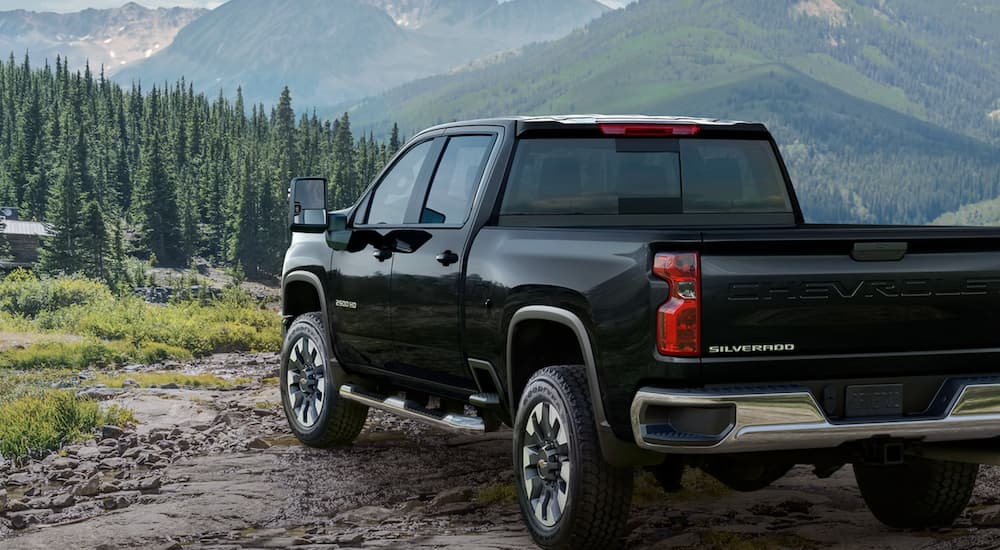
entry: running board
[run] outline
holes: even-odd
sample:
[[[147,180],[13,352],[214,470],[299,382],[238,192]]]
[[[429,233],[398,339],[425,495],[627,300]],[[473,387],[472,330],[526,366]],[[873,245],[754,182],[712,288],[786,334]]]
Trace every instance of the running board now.
[[[409,401],[399,397],[388,397],[368,391],[351,384],[345,384],[340,387],[339,393],[342,398],[363,404],[370,407],[383,410],[402,417],[426,423],[432,426],[443,429],[464,432],[481,433],[486,431],[485,421],[479,417],[432,411],[413,401]]]

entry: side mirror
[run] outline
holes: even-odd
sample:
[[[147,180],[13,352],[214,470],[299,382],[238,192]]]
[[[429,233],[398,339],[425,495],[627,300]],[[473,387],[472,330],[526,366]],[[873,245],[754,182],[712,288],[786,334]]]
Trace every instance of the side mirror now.
[[[328,245],[335,250],[347,250],[349,246],[353,232],[347,228],[348,216],[343,210],[336,212],[330,212],[328,215],[326,229],[326,240]]]
[[[291,181],[289,193],[289,216],[291,231],[296,232],[320,232],[325,231],[328,225],[326,205],[327,183],[326,178],[296,178]]]

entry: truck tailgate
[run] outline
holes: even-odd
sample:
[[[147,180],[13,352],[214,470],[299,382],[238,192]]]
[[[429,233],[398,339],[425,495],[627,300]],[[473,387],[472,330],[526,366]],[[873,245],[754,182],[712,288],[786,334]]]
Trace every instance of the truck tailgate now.
[[[780,360],[810,357],[832,359],[844,356],[949,352],[1000,352],[1000,230],[967,228],[802,226],[794,229],[754,230],[743,232],[705,232],[701,259],[702,293],[702,350],[704,359],[759,359],[766,355]],[[799,372],[801,378],[834,374],[829,372]],[[906,362],[895,362],[900,372],[879,373],[906,375]],[[961,366],[941,364],[942,374]],[[850,369],[846,361],[839,361],[844,375]]]

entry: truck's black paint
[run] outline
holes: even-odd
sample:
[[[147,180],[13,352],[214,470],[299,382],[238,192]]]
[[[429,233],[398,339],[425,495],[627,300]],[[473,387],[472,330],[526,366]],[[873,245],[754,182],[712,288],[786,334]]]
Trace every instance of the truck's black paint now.
[[[826,386],[842,387],[844,381],[915,384],[915,395],[931,395],[946,377],[1000,372],[1000,229],[875,226],[826,226],[805,224],[786,171],[782,167],[793,212],[787,215],[676,215],[635,221],[641,225],[626,227],[579,218],[502,219],[497,209],[517,138],[537,134],[584,135],[596,127],[514,119],[447,124],[416,136],[411,143],[466,133],[495,133],[497,139],[468,221],[458,227],[360,226],[372,188],[346,214],[351,244],[332,253],[321,235],[296,234],[284,265],[286,281],[301,271],[317,274],[337,356],[346,370],[453,399],[465,399],[478,388],[467,360],[476,359],[491,363],[502,386],[524,377],[507,358],[510,319],[523,307],[545,305],[568,311],[581,320],[594,353],[600,400],[615,435],[628,443],[633,437],[628,415],[632,398],[639,386],[680,387],[750,383],[796,383],[811,387],[821,403]],[[702,357],[672,358],[658,354],[654,338],[655,312],[667,297],[667,285],[650,273],[656,252],[700,252],[702,284]],[[739,124],[722,128],[707,127],[702,135],[752,135],[773,141],[760,124]],[[712,347],[791,343],[795,349],[778,353],[712,352]],[[422,174],[417,190],[426,189],[428,175]],[[909,412],[920,413],[920,403],[910,403]],[[453,261],[438,261],[446,252],[454,255]],[[380,247],[387,250],[380,259],[372,255]],[[503,387],[505,397],[517,388]]]

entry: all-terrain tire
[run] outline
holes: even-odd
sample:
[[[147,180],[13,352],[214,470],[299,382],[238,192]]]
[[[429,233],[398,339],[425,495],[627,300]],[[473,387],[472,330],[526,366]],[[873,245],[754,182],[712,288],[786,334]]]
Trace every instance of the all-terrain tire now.
[[[611,466],[605,462],[601,453],[584,366],[551,366],[536,372],[529,381],[522,395],[514,425],[514,458],[516,485],[521,513],[533,539],[541,548],[552,550],[572,549],[576,550],[616,548],[620,546],[630,509],[633,483],[632,468]],[[524,464],[526,454],[525,445],[533,441],[526,431],[535,411],[547,409],[546,415],[555,414],[561,423],[566,442],[560,446],[568,449],[568,467],[565,500],[561,515],[553,525],[547,525],[537,516],[526,488],[531,484],[525,478],[532,464]]]
[[[291,430],[302,443],[311,447],[324,448],[347,444],[355,440],[363,428],[369,408],[361,404],[343,399],[338,395],[339,385],[332,352],[329,348],[324,321],[319,313],[307,313],[296,318],[286,333],[281,355],[280,383],[283,406]],[[306,425],[295,416],[293,399],[289,392],[290,360],[296,345],[305,338],[319,348],[320,366],[323,374],[317,384],[317,389],[323,393],[324,402],[313,423]]]
[[[963,512],[971,497],[979,469],[979,465],[947,461],[916,458],[908,458],[904,464],[887,466],[854,464],[854,472],[861,493],[870,510],[877,519],[888,526],[898,528],[924,528],[949,526]]]

